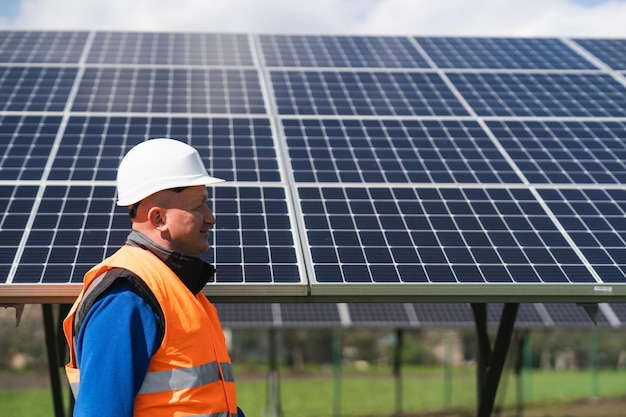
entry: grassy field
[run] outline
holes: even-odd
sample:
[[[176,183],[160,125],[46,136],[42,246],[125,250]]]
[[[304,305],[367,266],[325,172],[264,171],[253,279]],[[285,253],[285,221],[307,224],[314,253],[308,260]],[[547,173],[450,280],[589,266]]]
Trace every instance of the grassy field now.
[[[296,375],[282,373],[280,380],[280,392],[282,415],[304,417],[329,417],[335,415],[336,406],[343,417],[381,416],[393,416],[396,409],[395,383],[388,370],[361,372],[344,371],[339,385],[329,370]],[[585,408],[579,405],[595,396],[603,400],[620,399],[626,395],[626,372],[602,371],[593,376],[587,371],[558,371],[546,372],[526,372],[523,382],[526,415],[551,417],[587,415],[574,413]],[[471,369],[457,369],[453,371],[449,384],[444,383],[442,372],[436,369],[410,369],[403,372],[402,411],[407,415],[425,415],[446,412],[446,416],[472,415],[476,407],[475,372]],[[0,417],[49,417],[53,415],[50,391],[44,388],[14,390],[9,388],[0,391]],[[238,380],[238,391],[239,403],[249,417],[261,417],[266,415],[268,392],[265,374],[240,372]],[[516,382],[512,375],[505,374],[498,397],[498,404],[503,404],[505,409],[514,410],[516,402]],[[541,408],[552,410],[547,414],[541,414]],[[623,405],[621,401],[617,406],[623,415]],[[559,409],[568,410],[566,414],[558,414]],[[566,406],[573,403],[573,407]]]

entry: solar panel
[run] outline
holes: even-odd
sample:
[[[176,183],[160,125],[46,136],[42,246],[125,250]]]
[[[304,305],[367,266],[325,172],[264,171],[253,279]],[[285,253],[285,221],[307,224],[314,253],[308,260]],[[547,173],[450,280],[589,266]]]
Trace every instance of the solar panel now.
[[[598,284],[599,279],[592,273],[559,227],[530,190],[514,188],[413,188],[301,187],[299,191],[315,279],[311,286],[313,293],[325,294],[343,290],[364,294],[386,293],[392,295],[421,295],[423,288],[396,284],[443,283],[535,284],[576,283]],[[623,282],[624,274],[613,268],[609,271],[601,269],[598,274],[608,282]],[[363,286],[363,282],[380,285]],[[444,293],[449,286],[440,286]]]
[[[33,112],[44,111],[58,112],[64,109],[77,73],[77,68],[55,68],[8,66],[0,66],[0,101],[1,105],[0,110],[7,111],[29,111]]]
[[[275,95],[278,112],[283,115],[302,115],[375,116],[463,116],[469,114],[443,80],[437,73],[421,72],[343,71],[303,71],[299,70],[283,71],[271,71],[271,80]]]
[[[147,138],[164,137],[187,138],[187,142],[198,149],[211,175],[230,181],[281,182],[281,177],[270,122],[265,118],[219,118],[164,116],[88,116],[73,116],[68,119],[63,135],[58,144],[57,150],[49,176],[49,180],[83,180],[114,181],[119,163],[124,154],[134,146]]]
[[[528,120],[499,120],[486,122],[489,129],[497,137],[499,142],[529,183],[538,184],[626,184],[625,166],[626,150],[624,139],[626,135],[626,123],[617,121],[613,122],[596,121],[590,122],[574,121]]]
[[[384,303],[351,303],[347,306],[349,311],[351,322],[353,327],[397,327],[404,328],[417,327],[418,323],[415,319],[415,314],[410,305],[408,304]]]
[[[209,69],[191,68],[187,69],[173,68],[131,68],[86,68],[74,100],[72,110],[78,112],[164,113],[260,114],[265,112],[263,99],[257,73],[249,69]]]
[[[88,36],[88,32],[65,31],[67,32],[45,31],[0,31],[0,62],[5,63],[61,64],[77,64],[81,57],[87,41]]]
[[[284,35],[260,35],[259,39],[262,47],[265,62],[268,67],[315,67],[378,68],[426,68],[430,67],[426,60],[418,51],[409,38],[403,37],[345,36]]]
[[[521,183],[521,178],[480,125],[470,120],[415,120],[407,119],[389,120],[385,119],[379,120],[325,119],[287,119],[282,122],[295,183],[302,183],[404,183]]]
[[[330,303],[308,304],[285,303],[280,305],[280,321],[284,327],[301,327],[306,325],[308,327],[337,327],[341,325],[342,321],[339,311],[336,304]]]
[[[622,117],[626,117],[626,107],[624,101],[626,86],[607,74],[567,73],[526,73],[508,72],[504,73],[488,72],[483,73],[471,72],[448,73],[450,80],[472,108],[477,115],[485,117],[493,116],[500,117]]]
[[[575,39],[574,41],[581,46],[595,57],[600,60],[609,67],[615,70],[626,70],[626,40],[622,39]]]
[[[272,304],[266,303],[215,303],[221,322],[224,327],[237,328],[242,328],[249,327],[254,328],[265,327],[269,328],[277,326],[274,316],[274,308]]]
[[[0,115],[0,147],[1,157],[0,180],[41,180],[53,147],[55,139],[62,120],[60,116],[10,115]]]
[[[321,302],[350,304],[319,319],[319,323],[344,322],[349,318],[376,326],[399,316],[410,324],[429,322],[424,312],[401,302],[614,302],[626,298],[624,252],[626,90],[621,39],[488,38],[449,37],[277,35],[82,31],[1,31],[0,36],[0,220],[0,301],[68,302],[76,295],[84,271],[123,243],[131,226],[124,209],[115,206],[115,172],[123,155],[135,144],[153,137],[173,137],[197,147],[210,174],[228,181],[210,188],[210,203],[218,218],[205,259],[216,264],[218,271],[206,290],[214,299],[236,301],[301,296]],[[363,302],[400,302],[390,311],[369,311]],[[531,308],[529,322],[536,322],[541,312]]]
[[[157,33],[101,32],[95,34],[86,62],[90,64],[166,65],[187,66],[253,66],[254,62],[247,36],[243,34],[168,33]]]
[[[364,328],[377,328],[415,329],[432,328],[474,328],[475,324],[470,303],[337,303],[315,303],[305,304],[283,303],[215,303],[223,326],[231,328],[292,328],[339,327],[347,329]],[[529,303],[521,304],[517,316],[516,327],[520,329],[548,329],[556,327],[573,327],[586,328],[594,326],[619,328],[623,327],[626,314],[624,304],[602,304],[598,312],[598,320],[596,325],[580,306],[572,303]],[[504,305],[499,302],[488,305],[488,326],[495,328],[499,325]],[[610,321],[607,314],[618,318]]]
[[[596,69],[593,65],[558,39],[508,38],[483,38],[465,37],[461,38],[443,37],[417,37],[417,41],[438,67],[447,69],[458,68],[487,69],[510,69],[573,70]]]

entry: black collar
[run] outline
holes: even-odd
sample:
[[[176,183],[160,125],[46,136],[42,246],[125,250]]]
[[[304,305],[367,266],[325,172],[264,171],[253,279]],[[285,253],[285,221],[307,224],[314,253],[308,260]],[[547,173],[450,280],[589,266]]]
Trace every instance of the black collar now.
[[[132,231],[127,238],[127,244],[133,246],[142,248],[150,251],[162,260],[179,278],[194,295],[201,291],[204,287],[212,278],[215,272],[214,266],[205,262],[197,257],[186,255],[169,250],[158,245],[144,235],[136,231]]]

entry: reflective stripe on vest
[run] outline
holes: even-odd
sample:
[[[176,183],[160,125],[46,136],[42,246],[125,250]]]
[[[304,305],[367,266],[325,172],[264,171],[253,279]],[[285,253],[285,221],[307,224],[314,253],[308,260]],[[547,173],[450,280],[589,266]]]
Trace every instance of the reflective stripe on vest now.
[[[229,417],[229,415],[232,417],[238,417],[238,413],[229,414],[228,412],[222,412],[220,413],[201,414],[194,415],[191,417]]]
[[[146,394],[176,390],[188,389],[220,381],[221,377],[217,362],[213,362],[193,367],[153,372],[148,372],[140,389],[139,394]],[[226,382],[234,382],[232,367],[230,363],[221,363],[222,373]]]

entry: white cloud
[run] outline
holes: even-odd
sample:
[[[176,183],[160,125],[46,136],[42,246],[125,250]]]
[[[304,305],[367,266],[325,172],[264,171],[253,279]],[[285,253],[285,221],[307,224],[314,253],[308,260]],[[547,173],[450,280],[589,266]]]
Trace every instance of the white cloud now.
[[[20,13],[15,18],[0,17],[0,28],[35,29],[48,29],[182,31],[259,33],[369,34],[511,36],[587,36],[626,37],[626,1],[603,1],[591,6],[586,2],[566,0],[439,0],[435,1],[417,0],[221,0],[22,0]]]

